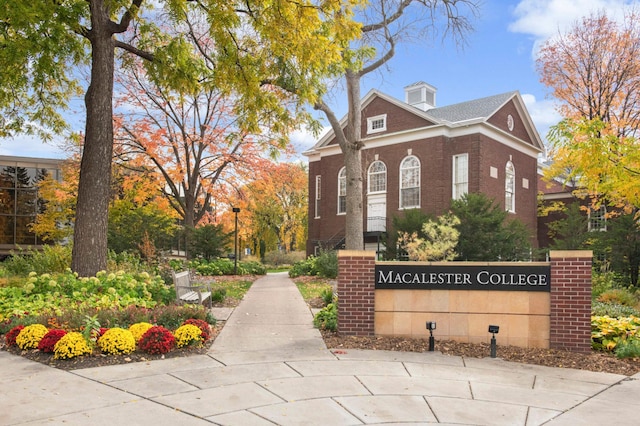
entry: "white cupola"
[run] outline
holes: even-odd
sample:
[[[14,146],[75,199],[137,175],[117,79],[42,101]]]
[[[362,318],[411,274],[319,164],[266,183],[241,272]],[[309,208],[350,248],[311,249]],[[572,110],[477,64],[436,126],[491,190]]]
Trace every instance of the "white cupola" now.
[[[436,106],[436,88],[424,82],[421,81],[405,87],[405,101],[406,103],[422,110],[422,111],[426,111]]]

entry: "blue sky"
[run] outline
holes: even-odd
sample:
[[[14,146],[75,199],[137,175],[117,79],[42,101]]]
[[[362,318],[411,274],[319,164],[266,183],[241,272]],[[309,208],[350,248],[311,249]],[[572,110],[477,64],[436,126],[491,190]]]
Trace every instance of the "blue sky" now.
[[[480,16],[473,20],[475,31],[467,36],[468,44],[461,50],[450,42],[443,43],[439,40],[421,44],[407,44],[400,46],[396,55],[389,64],[388,70],[374,75],[363,82],[362,95],[374,88],[399,99],[404,99],[404,87],[418,81],[425,81],[437,88],[436,102],[438,107],[515,90],[521,93],[540,135],[544,138],[549,127],[559,121],[549,90],[540,83],[535,64],[535,53],[537,46],[567,28],[577,20],[593,11],[606,10],[611,18],[621,17],[625,8],[640,6],[640,0],[481,0]],[[64,154],[54,143],[44,144],[33,138],[19,136],[14,139],[0,140],[0,154],[5,155],[63,158]],[[315,141],[312,135],[300,130],[293,135],[292,141],[297,151],[301,152],[311,147]],[[340,117],[346,113],[346,97],[338,96],[328,102]]]

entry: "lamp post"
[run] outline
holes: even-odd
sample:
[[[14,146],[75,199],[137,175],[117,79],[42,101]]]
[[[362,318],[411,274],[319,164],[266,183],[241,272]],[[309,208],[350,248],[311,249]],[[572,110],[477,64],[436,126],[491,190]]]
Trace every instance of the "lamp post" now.
[[[240,212],[240,208],[234,207],[232,209],[235,215],[235,226],[234,247],[234,275],[237,275],[237,269],[238,247],[238,213]]]
[[[435,347],[435,342],[433,334],[433,330],[437,329],[436,328],[436,322],[428,321],[430,322],[426,322],[426,329],[429,330],[430,334],[429,339],[429,351],[434,351]]]
[[[499,331],[499,326],[495,325],[489,325],[488,330],[489,333],[492,333],[492,336],[490,344],[490,354],[491,358],[496,358],[497,347],[496,342],[495,333],[496,335]]]

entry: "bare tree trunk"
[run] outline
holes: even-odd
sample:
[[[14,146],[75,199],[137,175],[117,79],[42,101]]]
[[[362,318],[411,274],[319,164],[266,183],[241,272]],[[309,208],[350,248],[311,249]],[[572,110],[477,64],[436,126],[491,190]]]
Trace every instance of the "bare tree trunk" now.
[[[346,74],[346,83],[348,98],[348,123],[346,129],[346,142],[343,148],[346,177],[346,203],[345,248],[349,250],[362,250],[364,246],[364,229],[363,188],[361,126],[360,75],[349,70]]]
[[[91,81],[85,97],[87,113],[85,143],[81,162],[72,257],[72,270],[83,276],[93,276],[98,272],[107,268],[107,239],[108,207],[110,195],[111,162],[113,147],[113,109],[112,102],[114,71],[114,52],[115,46],[109,26],[108,8],[100,1],[92,2],[92,27],[89,37],[92,47]]]

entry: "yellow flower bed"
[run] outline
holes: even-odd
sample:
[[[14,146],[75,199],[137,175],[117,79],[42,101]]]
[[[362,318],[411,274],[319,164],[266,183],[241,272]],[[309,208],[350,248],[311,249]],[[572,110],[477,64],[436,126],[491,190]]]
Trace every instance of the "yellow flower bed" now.
[[[136,344],[139,342],[143,334],[148,330],[153,327],[153,325],[147,322],[141,322],[132,325],[129,327],[129,331],[133,334]]]
[[[133,334],[128,330],[116,327],[108,330],[99,338],[98,343],[100,350],[104,353],[116,355],[119,354],[128,354],[134,352],[136,343]]]
[[[70,332],[63,336],[54,346],[54,359],[67,359],[79,356],[91,354],[93,352],[80,332]]]
[[[40,324],[34,324],[28,326],[21,330],[16,338],[16,342],[17,346],[24,350],[27,349],[33,349],[37,348],[40,341],[43,337],[47,334],[48,330],[44,325]]]
[[[202,333],[201,329],[195,325],[189,324],[180,326],[174,333],[174,336],[176,340],[176,346],[179,348],[186,346],[193,345],[197,345],[201,344],[203,340],[201,335]]]
[[[638,330],[640,327],[640,318],[633,316],[618,318],[614,318],[607,316],[591,316],[592,334],[592,346],[596,349],[610,351],[614,351],[619,342],[632,339],[638,338]]]

